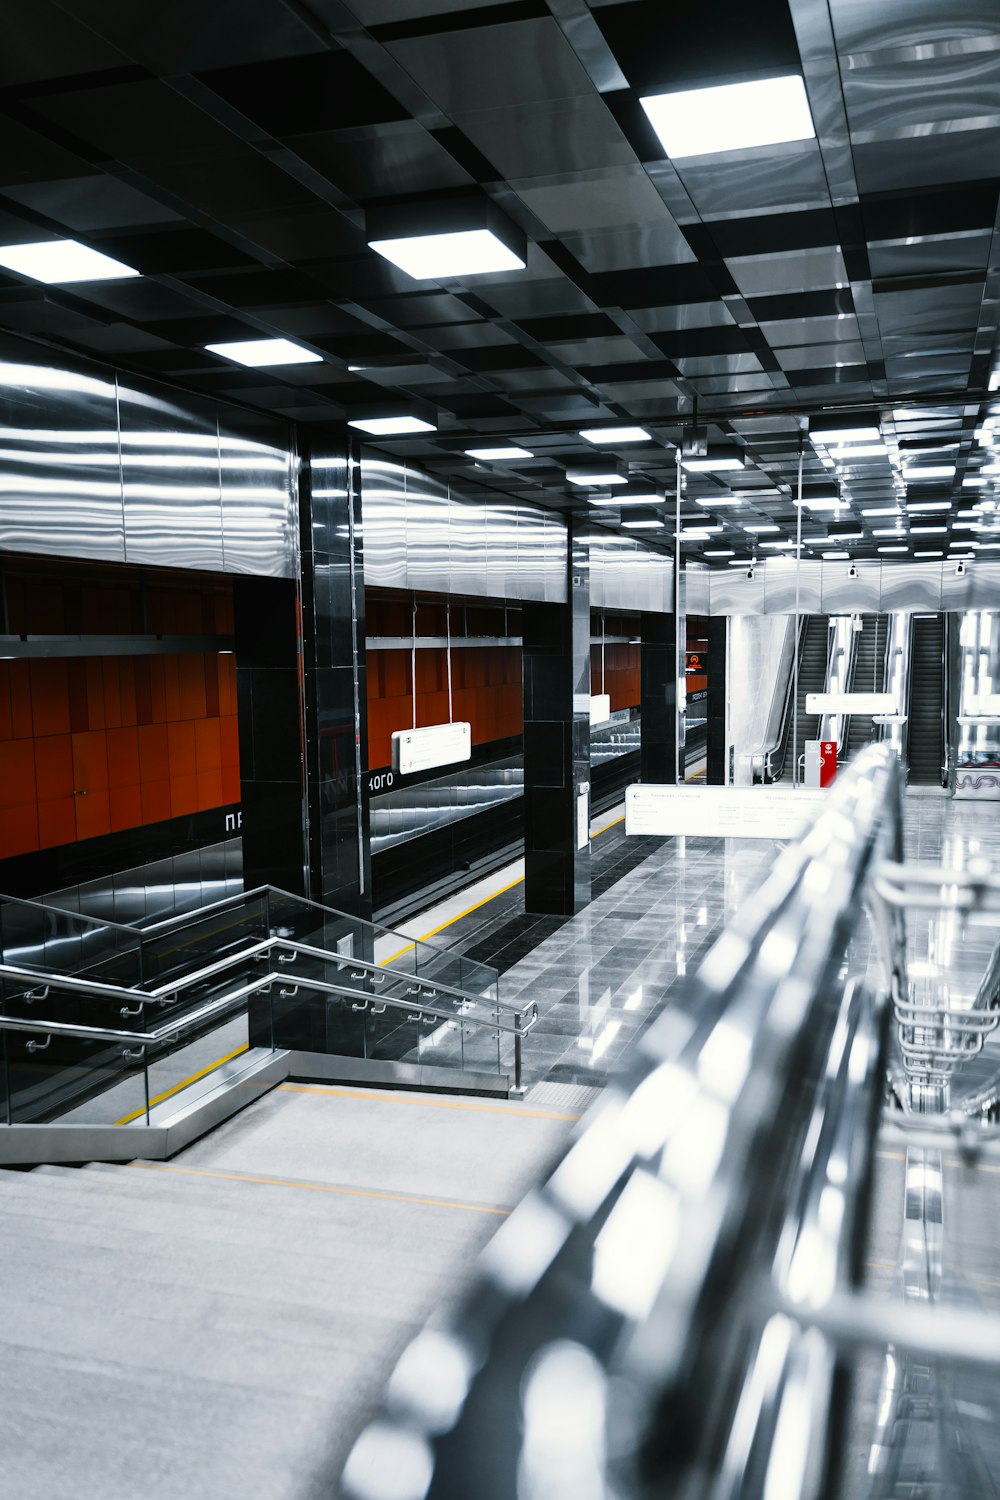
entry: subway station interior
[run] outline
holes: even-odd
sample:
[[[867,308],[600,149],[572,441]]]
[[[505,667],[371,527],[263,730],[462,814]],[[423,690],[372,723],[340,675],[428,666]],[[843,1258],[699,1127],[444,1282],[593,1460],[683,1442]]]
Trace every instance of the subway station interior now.
[[[1000,12],[997,0],[484,0],[36,0],[5,15],[0,89],[0,1492],[21,1500],[986,1500],[1000,1493]]]

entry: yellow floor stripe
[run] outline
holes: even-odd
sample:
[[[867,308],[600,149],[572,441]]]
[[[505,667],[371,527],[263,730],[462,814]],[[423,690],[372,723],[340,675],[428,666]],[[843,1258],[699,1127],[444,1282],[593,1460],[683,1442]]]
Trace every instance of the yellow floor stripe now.
[[[229,1053],[217,1059],[170,1088],[149,1100],[150,1109],[173,1096],[219,1067],[248,1050],[248,1044],[244,1044]],[[127,1125],[146,1113],[146,1107],[142,1107],[116,1121],[116,1125]]]
[[[582,1118],[577,1114],[556,1112],[474,1102],[453,1098],[427,1098],[405,1093],[394,1093],[386,1095],[365,1089],[351,1090],[334,1085],[328,1086],[293,1083],[284,1083],[278,1086],[279,1091],[284,1091],[391,1104],[406,1104],[441,1109],[448,1109],[469,1112],[496,1113],[503,1115],[561,1121],[573,1123]]]
[[[415,941],[422,942],[438,934],[459,920],[486,905],[496,898],[523,883],[523,876],[514,880],[456,914],[445,922],[418,937]],[[592,840],[625,820],[623,815],[591,833],[590,838]],[[384,961],[385,965],[390,965],[398,959],[413,950],[415,944],[411,943]]]
[[[253,1184],[288,1188],[346,1196],[354,1196],[500,1216],[506,1216],[512,1211],[508,1209],[370,1189],[353,1188],[217,1170],[179,1167],[161,1163],[134,1161],[128,1165],[141,1169]]]

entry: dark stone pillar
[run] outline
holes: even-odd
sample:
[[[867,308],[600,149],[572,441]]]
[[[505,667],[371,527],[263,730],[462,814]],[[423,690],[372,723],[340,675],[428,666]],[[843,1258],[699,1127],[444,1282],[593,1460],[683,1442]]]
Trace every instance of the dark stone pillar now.
[[[641,707],[640,753],[640,778],[643,783],[674,784],[677,726],[677,622],[674,613],[642,613],[640,656]]]
[[[305,890],[305,863],[302,752],[302,718],[300,698],[296,583],[292,580],[235,575],[233,583],[240,763],[244,883],[247,890],[269,883],[300,894]]]
[[[708,624],[707,683],[707,784],[724,785],[727,780],[726,706],[728,622],[727,617],[710,617]]]
[[[306,433],[300,486],[303,664],[306,736],[309,896],[326,905],[370,919],[371,885],[367,800],[362,795],[362,772],[367,763],[367,705],[360,483],[356,452],[351,452],[346,427]]]
[[[591,900],[590,836],[590,618],[589,551],[584,532],[569,524],[569,580],[567,604],[524,602],[522,609],[523,661],[525,826],[525,910],[571,916]]]

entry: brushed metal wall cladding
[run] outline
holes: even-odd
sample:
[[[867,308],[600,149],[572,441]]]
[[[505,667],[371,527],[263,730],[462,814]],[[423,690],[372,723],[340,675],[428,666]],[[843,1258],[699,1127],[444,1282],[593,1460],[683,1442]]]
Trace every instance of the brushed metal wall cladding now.
[[[763,567],[766,613],[793,613],[796,608],[796,567],[793,559],[770,559]],[[822,613],[822,563],[818,561],[804,560],[799,571],[798,594],[798,606],[801,613]],[[735,574],[740,570],[732,569]]]
[[[714,573],[711,582],[711,615],[752,615],[765,613],[765,576],[766,565],[760,565],[754,570],[752,579],[746,575],[748,570],[741,568]]]
[[[964,575],[957,575],[955,563],[943,564],[942,589],[942,610],[954,610],[995,609],[1000,608],[1000,561],[981,562],[966,562]]]
[[[122,491],[125,522],[125,557],[129,563],[223,571],[224,562],[218,430],[214,410],[204,403],[187,402],[183,408],[176,402],[119,384],[119,404]]]
[[[942,601],[942,566],[941,562],[919,563],[883,564],[879,609],[887,612],[894,611],[909,612],[925,610],[936,613],[943,608]]]
[[[440,593],[564,602],[566,597],[566,530],[562,519],[531,507],[506,503],[475,505],[450,494],[447,485],[414,467],[394,464],[365,454],[360,461],[365,580],[367,584]]]
[[[860,612],[878,612],[880,608],[882,564],[872,561],[861,561],[853,565],[846,560],[822,563],[821,585],[822,613],[830,614]]]
[[[703,565],[688,564],[682,575],[684,610],[686,614],[705,615],[710,614],[710,570]]]
[[[297,481],[298,461],[290,446],[288,426],[275,419],[220,411],[218,429],[224,571],[264,576],[296,577],[299,569],[299,543]],[[331,470],[320,470],[320,480],[337,485],[344,481],[342,461]]]
[[[590,576],[591,606],[595,608],[628,608],[654,612],[669,612],[673,607],[673,561],[669,556],[646,548],[634,540],[612,539],[590,535]]]
[[[256,419],[191,397],[179,402],[172,394],[138,382],[7,360],[0,370],[0,548],[29,553],[241,573],[293,576],[297,573],[297,503],[288,426],[269,418]]]
[[[126,560],[119,449],[116,388],[115,382],[47,367],[0,361],[0,549],[29,553],[114,561]]]

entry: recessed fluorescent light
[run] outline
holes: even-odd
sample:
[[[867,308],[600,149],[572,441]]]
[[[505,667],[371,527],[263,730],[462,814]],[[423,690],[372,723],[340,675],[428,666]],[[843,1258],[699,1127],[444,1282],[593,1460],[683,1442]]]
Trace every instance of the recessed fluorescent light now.
[[[900,524],[895,527],[883,528],[872,528],[872,534],[876,537],[883,537],[898,536],[902,534],[903,529]]]
[[[621,522],[623,527],[629,529],[658,529],[665,525],[663,521],[655,519],[637,519],[635,520],[625,520]]]
[[[901,513],[898,506],[890,506],[886,507],[864,508],[861,511],[861,515],[865,517],[899,516]]]
[[[849,558],[850,554],[848,551],[824,551],[822,555],[825,560],[845,560]]]
[[[965,518],[959,517],[954,520],[952,529],[979,530],[983,529],[983,518],[978,517]]]
[[[59,239],[40,242],[0,247],[0,265],[17,273],[47,284],[66,284],[137,277],[141,273],[123,263],[72,239]]]
[[[931,512],[945,510],[950,510],[952,501],[948,500],[908,502],[906,508],[908,513]]]
[[[488,229],[481,228],[442,233],[369,240],[369,247],[415,279],[443,279],[524,269],[527,262]]]
[[[888,453],[883,443],[863,443],[840,447],[829,450],[829,456],[836,462],[843,459],[852,459],[868,457],[888,457]],[[818,435],[816,441],[820,441]]]
[[[821,445],[826,448],[853,444],[872,443],[881,439],[880,428],[873,424],[865,426],[847,427],[828,430],[813,430],[811,425],[809,435],[814,445]]]
[[[584,486],[611,486],[627,484],[628,480],[626,475],[601,471],[591,471],[585,468],[579,469],[567,469],[566,478],[571,483]]]
[[[641,98],[641,103],[665,151],[673,160],[815,138],[815,131],[802,76],[794,75],[668,93]]]
[[[712,526],[704,526],[698,525],[683,528],[680,533],[674,533],[688,539],[695,538],[706,539],[722,532],[724,528],[718,525]]]
[[[748,532],[755,533],[775,533],[780,531],[780,527],[772,524],[758,523],[745,523],[743,529]]]
[[[940,550],[933,551],[923,550],[914,550],[914,556],[920,558],[942,558],[945,554]]]
[[[880,553],[894,553],[909,552],[909,547],[905,545],[891,545],[887,546],[881,546],[876,549]]]
[[[742,567],[746,568],[752,565],[752,559],[747,557],[732,559],[727,566]]]
[[[657,505],[662,503],[662,497],[656,494],[632,496],[628,495],[594,494],[586,497],[588,503],[601,506],[625,507],[639,505]],[[618,482],[605,479],[603,483]]]
[[[986,486],[990,482],[988,478],[982,475],[970,475],[963,478],[963,487],[977,488]]]
[[[505,447],[489,447],[464,450],[466,456],[483,461],[497,461],[532,458],[534,454],[518,446],[507,446]]]
[[[703,556],[707,558],[710,557],[714,558],[723,557],[732,557],[736,554],[730,549],[704,549]]]
[[[904,478],[908,481],[916,479],[921,480],[951,478],[956,470],[954,464],[942,465],[929,464],[904,468]]]
[[[593,445],[609,445],[634,443],[652,441],[652,435],[640,426],[613,427],[581,430],[579,436]]]
[[[205,346],[208,351],[248,367],[260,367],[322,362],[322,356],[282,337],[210,344]]]
[[[713,509],[738,506],[745,503],[743,499],[733,496],[726,496],[718,498],[704,498],[692,497],[697,505],[706,509]]]
[[[915,538],[922,536],[936,534],[946,534],[949,527],[942,525],[935,525],[933,526],[915,526],[911,527],[911,538]]]
[[[844,503],[839,497],[834,499],[811,499],[795,500],[793,504],[818,512],[839,510],[843,507]]]
[[[743,470],[746,466],[741,458],[729,456],[711,457],[700,457],[682,458],[681,462],[684,469],[692,473],[711,472],[723,472]]]
[[[992,373],[989,380],[989,391],[995,391],[1000,390],[1000,369]]]
[[[348,425],[375,436],[403,435],[437,430],[433,424],[411,415],[391,416],[350,419]]]
[[[762,547],[769,548],[790,548],[795,544],[789,539],[775,540],[764,540],[761,544]]]

